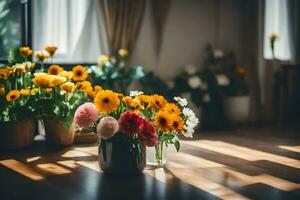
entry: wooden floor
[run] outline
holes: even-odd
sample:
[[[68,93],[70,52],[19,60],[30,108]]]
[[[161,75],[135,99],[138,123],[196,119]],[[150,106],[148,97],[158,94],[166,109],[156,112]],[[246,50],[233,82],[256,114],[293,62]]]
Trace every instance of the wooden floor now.
[[[97,145],[76,146],[58,151],[49,150],[42,142],[34,144],[31,148],[19,151],[0,153],[0,199],[116,199],[239,199],[300,199],[300,134],[268,129],[258,130],[239,130],[223,132],[200,133],[192,140],[183,140],[181,150],[178,154],[172,149],[168,149],[168,162],[165,168],[155,169],[145,169],[143,176],[131,178],[116,178],[103,176],[99,169],[97,161]]]

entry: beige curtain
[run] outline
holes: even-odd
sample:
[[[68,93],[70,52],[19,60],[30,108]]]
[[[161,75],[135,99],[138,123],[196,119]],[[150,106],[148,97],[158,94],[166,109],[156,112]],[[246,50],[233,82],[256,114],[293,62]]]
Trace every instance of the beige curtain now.
[[[155,44],[155,50],[157,55],[161,54],[160,53],[162,42],[163,34],[163,30],[167,17],[169,9],[171,4],[171,0],[152,0],[151,3],[152,12],[154,29],[156,39]]]
[[[129,50],[131,53],[133,49],[137,40],[138,35],[142,21],[145,10],[146,0],[99,0],[103,15],[107,34],[109,52],[113,54],[117,52],[120,48],[124,48]]]

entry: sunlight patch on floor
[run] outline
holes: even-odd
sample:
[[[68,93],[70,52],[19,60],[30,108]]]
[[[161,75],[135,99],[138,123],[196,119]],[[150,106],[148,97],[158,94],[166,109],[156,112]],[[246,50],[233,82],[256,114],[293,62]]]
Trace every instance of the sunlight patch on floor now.
[[[300,153],[300,146],[287,146],[279,145],[278,147],[282,149],[292,151],[298,153]]]

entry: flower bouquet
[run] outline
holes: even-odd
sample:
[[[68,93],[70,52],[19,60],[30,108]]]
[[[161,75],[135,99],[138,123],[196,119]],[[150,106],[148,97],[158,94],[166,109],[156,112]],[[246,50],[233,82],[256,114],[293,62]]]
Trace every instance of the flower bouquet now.
[[[34,133],[34,129],[33,114],[29,108],[31,104],[33,91],[30,89],[31,83],[32,72],[34,68],[35,64],[30,62],[26,61],[27,56],[29,56],[32,52],[29,48],[28,54],[22,54],[22,49],[12,49],[10,52],[9,65],[0,67],[0,127],[1,131],[0,138],[0,147],[12,149],[24,147],[30,145],[33,141]]]
[[[145,153],[145,146],[150,147],[155,147],[155,153],[158,164],[162,166],[162,153],[163,145],[174,144],[178,152],[180,145],[177,135],[183,135],[191,137],[198,120],[190,109],[185,107],[187,103],[185,99],[177,97],[175,99],[178,103],[168,103],[163,96],[157,95],[145,95],[141,92],[133,91],[128,97],[110,90],[100,90],[96,95],[93,103],[86,103],[80,106],[76,111],[74,120],[77,125],[82,128],[83,133],[92,131],[97,132],[99,139],[99,154],[100,166],[104,173],[117,174],[137,174],[141,172],[145,166],[146,162]]]

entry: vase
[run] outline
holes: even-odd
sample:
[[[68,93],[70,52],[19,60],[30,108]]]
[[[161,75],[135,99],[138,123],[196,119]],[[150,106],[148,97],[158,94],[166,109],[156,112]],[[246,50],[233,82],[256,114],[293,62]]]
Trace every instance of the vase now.
[[[86,133],[82,134],[75,132],[74,144],[87,144],[96,143],[98,140],[98,136],[97,134],[92,132],[90,133]]]
[[[73,143],[75,134],[75,130],[74,123],[71,124],[70,127],[67,128],[63,127],[59,121],[52,119],[45,119],[44,122],[45,125],[46,141],[48,145],[54,147],[58,147],[71,146]]]
[[[245,123],[249,121],[250,103],[250,96],[246,95],[248,96],[239,96],[225,97],[224,102],[224,111],[227,118],[230,124],[240,124]]]
[[[146,151],[147,158],[147,162],[146,162],[148,166],[155,167],[162,167],[166,164],[167,160],[167,154],[166,147],[165,147],[163,142],[161,141],[159,141],[157,145],[153,147],[147,147],[147,153]]]
[[[34,121],[30,119],[25,119],[27,120],[18,121],[0,122],[0,148],[3,149],[17,149],[26,147],[32,144],[33,143],[33,139],[35,135],[35,126]]]
[[[122,133],[118,133],[110,139],[99,139],[99,164],[104,174],[114,175],[121,176],[132,176],[141,174],[146,164],[146,153],[145,146],[142,144],[133,142],[132,138],[131,138],[126,135]]]

